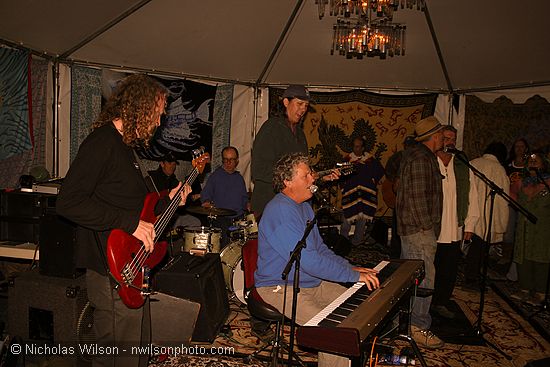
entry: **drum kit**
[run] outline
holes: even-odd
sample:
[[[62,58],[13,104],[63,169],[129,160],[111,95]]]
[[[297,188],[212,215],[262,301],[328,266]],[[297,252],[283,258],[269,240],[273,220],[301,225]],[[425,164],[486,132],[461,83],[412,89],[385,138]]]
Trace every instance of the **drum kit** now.
[[[247,240],[257,238],[258,234],[258,226],[253,214],[249,214],[242,219],[235,220],[229,230],[229,237],[231,241],[225,248],[221,249],[220,243],[221,235],[221,229],[212,226],[212,221],[218,216],[232,216],[236,214],[234,210],[214,207],[209,208],[198,206],[187,208],[187,211],[194,214],[203,215],[208,217],[209,226],[188,227],[182,228],[172,231],[183,237],[183,244],[181,248],[183,253],[188,253],[195,256],[203,256],[208,253],[219,253],[221,261],[224,278],[227,290],[242,303],[246,303],[244,297],[244,274],[242,268],[242,259],[241,248]]]

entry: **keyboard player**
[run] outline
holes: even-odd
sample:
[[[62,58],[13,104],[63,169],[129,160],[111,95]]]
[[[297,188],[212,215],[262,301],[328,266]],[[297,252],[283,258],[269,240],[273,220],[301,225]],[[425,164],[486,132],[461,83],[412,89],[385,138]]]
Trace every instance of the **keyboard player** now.
[[[283,290],[284,284],[281,275],[297,242],[302,238],[308,221],[314,219],[314,213],[308,201],[312,196],[310,188],[314,181],[308,158],[301,153],[293,153],[282,157],[274,166],[274,186],[278,194],[267,204],[259,225],[258,244],[258,261],[255,276],[255,284],[259,293],[264,301],[272,305],[282,312],[283,308]],[[364,282],[370,291],[380,286],[374,269],[354,267],[345,259],[336,255],[324,243],[316,225],[306,239],[306,246],[301,255],[300,279],[296,318],[297,324],[302,325],[322,310],[341,294],[347,289],[336,282]],[[319,366],[347,366],[349,362],[348,358],[319,352]],[[285,313],[290,318],[292,301],[292,286],[288,286]],[[290,271],[288,283],[292,285],[294,272]]]

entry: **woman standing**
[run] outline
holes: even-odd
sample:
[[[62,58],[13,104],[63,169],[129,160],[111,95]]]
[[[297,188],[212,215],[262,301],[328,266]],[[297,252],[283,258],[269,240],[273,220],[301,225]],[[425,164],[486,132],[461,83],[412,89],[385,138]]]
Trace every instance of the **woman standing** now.
[[[538,304],[543,300],[548,276],[550,257],[550,212],[550,178],[549,165],[541,151],[535,151],[529,156],[527,166],[529,175],[516,183],[519,203],[538,218],[537,224],[533,224],[524,215],[518,218],[516,230],[516,238],[514,252],[514,260],[518,265],[519,285],[525,293],[529,293],[529,301]]]

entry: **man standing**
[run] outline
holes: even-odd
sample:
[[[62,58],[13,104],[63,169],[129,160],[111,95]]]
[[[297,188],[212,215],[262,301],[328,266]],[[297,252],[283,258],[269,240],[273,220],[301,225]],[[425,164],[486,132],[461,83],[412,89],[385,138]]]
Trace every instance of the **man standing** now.
[[[415,139],[419,143],[407,150],[407,154],[403,156],[400,169],[396,206],[398,223],[398,233],[401,237],[403,259],[424,259],[425,277],[420,286],[429,289],[433,289],[435,275],[434,260],[437,244],[436,240],[439,235],[441,227],[442,199],[442,177],[440,173],[435,153],[443,147],[443,141],[442,126],[435,117],[431,116],[419,121],[415,128]],[[415,297],[411,321],[412,336],[418,344],[431,348],[438,348],[444,344],[439,338],[429,331],[431,324],[431,317],[429,313],[431,301],[431,296],[422,298]]]
[[[271,117],[263,124],[255,138],[252,151],[251,172],[254,185],[251,201],[252,211],[259,219],[265,206],[275,195],[273,187],[273,168],[278,159],[286,154],[297,152],[308,154],[307,142],[304,133],[300,124],[308,109],[311,97],[307,89],[300,85],[290,85],[282,94],[282,103],[284,110],[284,115]]]
[[[467,159],[463,153],[461,157],[456,157],[453,153],[441,150],[436,153],[440,171],[443,176],[442,184],[443,194],[443,207],[441,223],[441,231],[439,236],[435,258],[435,273],[434,292],[431,309],[442,317],[454,319],[455,315],[448,307],[455,286],[458,269],[458,264],[461,257],[460,240],[470,241],[473,234],[474,227],[479,217],[477,190],[473,183],[474,175],[460,158]],[[444,148],[455,149],[456,145],[457,130],[453,126],[447,125],[442,128]]]
[[[237,218],[241,218],[249,208],[248,199],[248,195],[243,177],[236,169],[239,162],[239,157],[238,150],[234,147],[228,146],[222,149],[222,166],[217,168],[209,177],[201,194],[202,207],[214,207],[228,209],[235,211],[236,215],[229,217],[219,217],[213,222],[215,226],[220,227],[222,231],[221,244],[222,248],[229,243],[228,229],[231,225],[233,220]]]
[[[401,252],[401,241],[397,229],[397,217],[395,208],[400,165],[401,165],[402,158],[408,148],[416,144],[415,138],[412,136],[407,136],[403,143],[404,149],[396,152],[390,156],[386,163],[385,172],[385,178],[382,182],[381,188],[383,199],[388,207],[392,209],[392,221],[390,247],[390,259],[396,259],[400,258]]]
[[[262,299],[282,312],[285,295],[283,282],[281,275],[297,242],[303,237],[308,222],[314,219],[314,212],[308,201],[313,195],[310,188],[314,182],[314,176],[309,166],[308,156],[298,153],[282,156],[274,168],[274,186],[279,193],[270,201],[266,207],[259,226],[257,270],[254,275],[255,285]],[[380,287],[375,270],[351,266],[348,261],[333,252],[325,245],[316,224],[306,239],[306,247],[302,250],[299,283],[300,288],[296,318],[296,322],[301,325],[305,323],[328,305],[347,289],[337,282],[364,282],[369,290]],[[319,366],[336,366],[341,362],[347,366],[347,359],[319,352]],[[292,287],[287,288],[285,313],[291,317]],[[295,276],[293,270],[288,277],[289,284]]]
[[[78,240],[76,244],[76,266],[87,269],[86,276],[87,295],[94,309],[94,330],[98,346],[102,348],[125,347],[128,352],[131,346],[148,345],[150,341],[150,323],[147,301],[144,307],[132,309],[125,305],[115,289],[106,269],[105,251],[108,237],[112,229],[121,229],[137,238],[149,252],[153,250],[155,235],[154,224],[141,220],[140,215],[148,189],[133,149],[138,146],[147,146],[160,122],[164,111],[167,93],[163,86],[148,76],[136,74],[122,80],[107,102],[97,121],[93,125],[93,130],[83,142],[65,178],[56,203],[57,213],[78,224]],[[148,354],[139,355],[121,352],[120,355],[107,354],[94,356],[93,366],[147,366]],[[187,187],[182,192],[181,198],[183,204],[191,188]],[[180,184],[169,195],[170,200],[179,188]],[[167,204],[168,197],[160,202]]]
[[[344,219],[339,233],[344,237],[348,239],[352,221],[355,221],[354,236],[353,234],[352,245],[358,245],[362,243],[364,239],[367,220],[372,222],[378,206],[378,194],[377,185],[384,174],[384,170],[381,164],[372,156],[366,152],[364,146],[365,142],[362,137],[357,137],[353,139],[353,150],[348,157],[348,161],[356,166],[355,174],[344,182],[342,190],[342,206],[344,214]]]
[[[490,211],[490,198],[491,190],[483,180],[476,176],[473,182],[478,193],[478,205],[480,213],[480,217],[473,230],[474,234],[466,257],[465,278],[465,286],[471,288],[475,288],[479,289],[480,272],[480,268],[485,249],[483,245],[486,240],[488,235],[487,231],[489,223]],[[481,157],[472,160],[471,164],[488,178],[501,188],[508,195],[510,182],[505,170],[500,162],[506,154],[506,148],[503,143],[493,142],[488,145]],[[505,199],[499,195],[495,195],[494,208],[493,210],[490,239],[490,244],[502,242],[508,225],[509,213],[508,205]]]

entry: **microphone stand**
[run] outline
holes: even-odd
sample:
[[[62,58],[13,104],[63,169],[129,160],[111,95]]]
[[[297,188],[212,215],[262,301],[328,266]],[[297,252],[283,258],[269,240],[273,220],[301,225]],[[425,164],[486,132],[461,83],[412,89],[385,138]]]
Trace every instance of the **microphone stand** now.
[[[537,217],[535,216],[507,194],[504,192],[505,191],[471,164],[461,151],[456,151],[455,156],[474,172],[474,174],[482,180],[490,189],[490,201],[489,218],[487,228],[487,233],[486,237],[482,242],[482,269],[480,289],[480,301],[479,314],[474,329],[475,335],[485,344],[491,347],[502,355],[508,360],[512,360],[512,357],[508,355],[494,344],[483,337],[482,322],[482,317],[484,309],[486,285],[487,283],[488,259],[489,255],[489,247],[491,243],[491,235],[494,206],[494,202],[496,194],[500,195],[504,199],[518,211],[522,213],[527,219],[533,223],[537,223]]]
[[[301,251],[306,247],[306,240],[317,221],[317,213],[316,213],[311,221],[308,221],[302,238],[298,241],[293,251],[291,252],[289,260],[282,273],[282,279],[286,281],[293,264],[295,263],[295,270],[293,282],[293,294],[290,327],[290,337],[288,359],[288,366],[290,367],[292,363],[294,344],[294,335],[296,324],[297,297],[300,290],[299,285]],[[283,308],[286,304],[286,301],[283,302]],[[283,312],[283,319],[284,317],[284,310]],[[285,290],[285,296],[286,294],[286,288]]]

